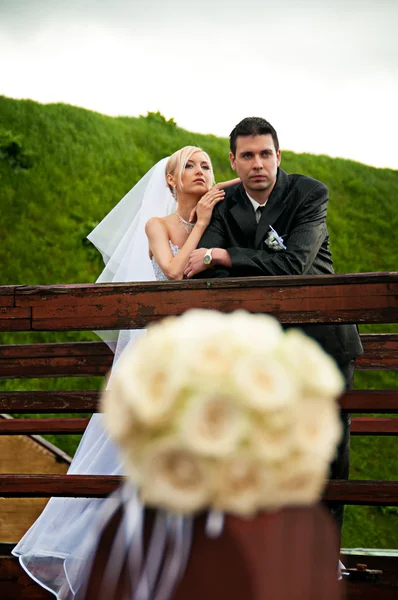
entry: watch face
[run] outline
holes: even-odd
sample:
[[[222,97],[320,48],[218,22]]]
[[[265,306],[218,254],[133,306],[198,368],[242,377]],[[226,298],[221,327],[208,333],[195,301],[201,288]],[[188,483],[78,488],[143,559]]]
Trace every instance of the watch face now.
[[[211,263],[212,259],[213,258],[209,255],[205,255],[203,260],[206,265]]]

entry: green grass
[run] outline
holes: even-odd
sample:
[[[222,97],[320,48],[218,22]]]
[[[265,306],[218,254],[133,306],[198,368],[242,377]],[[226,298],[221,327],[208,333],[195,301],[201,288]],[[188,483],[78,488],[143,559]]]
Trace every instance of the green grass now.
[[[70,106],[59,104],[44,106],[30,100],[18,101],[0,96],[0,234],[2,241],[0,250],[1,284],[42,284],[94,282],[102,267],[99,255],[85,241],[85,236],[156,161],[188,143],[202,146],[212,157],[217,181],[234,176],[228,162],[228,141],[214,136],[196,134],[183,130],[157,113],[137,118],[113,118]],[[282,152],[282,167],[288,172],[306,174],[321,180],[328,185],[330,192],[328,223],[336,272],[340,273],[395,270],[398,203],[398,171],[374,168],[343,159]],[[347,507],[342,546],[397,547],[397,510],[366,507]],[[396,438],[368,437],[353,437],[351,477],[357,479],[398,479],[398,446]],[[1,389],[99,389],[101,378],[60,379],[12,380],[0,383]],[[0,336],[0,343],[18,343],[98,339],[91,332],[38,333],[7,333]],[[397,388],[397,379],[395,373],[357,372],[356,387],[372,389]],[[72,455],[78,442],[79,436],[47,436]],[[395,325],[361,327],[361,331],[397,331]]]

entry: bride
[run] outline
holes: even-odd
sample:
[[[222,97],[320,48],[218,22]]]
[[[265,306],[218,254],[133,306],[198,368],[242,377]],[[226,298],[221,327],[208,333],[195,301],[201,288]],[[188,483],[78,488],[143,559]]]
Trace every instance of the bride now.
[[[88,238],[102,253],[106,265],[97,282],[118,282],[181,279],[190,254],[196,247],[210,220],[214,206],[225,198],[222,188],[238,180],[215,185],[212,166],[209,156],[199,147],[187,146],[159,162],[148,172],[91,233]],[[96,541],[91,534],[96,517],[104,499],[52,498],[40,516],[13,550],[26,572],[38,583],[51,592],[60,600],[73,600],[85,577],[84,567]],[[103,430],[101,415],[97,414],[92,417],[67,474],[122,475],[117,449]],[[97,332],[115,352],[114,365],[125,347],[144,332],[131,330],[118,332]]]

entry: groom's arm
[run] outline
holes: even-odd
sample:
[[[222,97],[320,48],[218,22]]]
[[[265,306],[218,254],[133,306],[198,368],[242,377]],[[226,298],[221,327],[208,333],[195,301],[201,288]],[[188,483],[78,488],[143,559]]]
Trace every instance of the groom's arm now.
[[[230,276],[238,277],[243,276],[302,275],[309,270],[327,235],[326,220],[328,200],[328,188],[319,182],[317,186],[308,194],[297,211],[294,224],[286,241],[287,249],[278,251],[254,249],[238,247],[229,247],[225,237],[215,235],[207,237],[205,233],[200,242],[201,247],[205,243],[207,248],[213,247],[213,257],[214,270],[227,269]],[[203,258],[197,249],[191,255],[185,274],[189,277],[194,276],[203,269]],[[211,271],[207,270],[200,276],[208,277]],[[217,245],[218,240],[222,243]]]
[[[322,184],[318,184],[308,195],[297,212],[294,224],[285,241],[286,249],[276,251],[267,249],[257,250],[246,248],[227,248],[228,258],[225,258],[225,264],[230,265],[232,276],[252,276],[259,275],[266,276],[301,275],[307,273],[327,236],[326,220],[328,201],[328,188]]]

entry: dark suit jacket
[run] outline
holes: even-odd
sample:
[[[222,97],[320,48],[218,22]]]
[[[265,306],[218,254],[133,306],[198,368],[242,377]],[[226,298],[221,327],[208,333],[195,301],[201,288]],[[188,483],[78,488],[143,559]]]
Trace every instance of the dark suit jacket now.
[[[270,276],[316,274],[333,274],[333,269],[326,220],[328,200],[328,189],[324,184],[314,179],[300,175],[289,175],[279,168],[276,184],[267,202],[260,220],[257,226],[253,209],[242,184],[227,189],[225,199],[215,206],[211,222],[200,242],[199,247],[227,249],[232,261],[232,269],[206,270],[199,275],[203,278],[216,277]],[[301,328],[321,344],[340,364],[347,362],[363,352],[356,325],[306,325]],[[268,248],[265,242],[271,226],[282,236],[287,249],[278,251]]]

